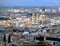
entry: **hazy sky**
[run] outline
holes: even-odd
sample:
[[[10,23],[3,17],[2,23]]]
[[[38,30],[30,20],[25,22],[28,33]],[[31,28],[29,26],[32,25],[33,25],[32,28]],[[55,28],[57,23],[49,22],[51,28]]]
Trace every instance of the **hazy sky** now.
[[[0,6],[60,6],[60,0],[0,0]]]

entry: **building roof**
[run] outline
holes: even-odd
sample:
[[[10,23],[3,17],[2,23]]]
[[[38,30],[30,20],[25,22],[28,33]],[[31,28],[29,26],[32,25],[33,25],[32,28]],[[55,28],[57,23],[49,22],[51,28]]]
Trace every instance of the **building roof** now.
[[[0,20],[10,20],[10,18],[4,17],[0,17]]]

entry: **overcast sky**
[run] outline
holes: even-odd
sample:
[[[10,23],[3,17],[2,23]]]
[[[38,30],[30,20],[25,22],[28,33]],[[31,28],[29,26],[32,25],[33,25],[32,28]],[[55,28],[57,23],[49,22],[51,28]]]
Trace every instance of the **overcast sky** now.
[[[0,6],[60,6],[60,0],[0,0]]]

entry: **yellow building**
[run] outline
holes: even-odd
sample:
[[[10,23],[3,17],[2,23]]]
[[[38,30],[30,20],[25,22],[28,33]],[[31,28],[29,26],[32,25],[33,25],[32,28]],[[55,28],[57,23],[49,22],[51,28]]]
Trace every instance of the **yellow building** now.
[[[39,14],[36,14],[36,24],[39,24]]]
[[[40,15],[39,20],[40,21],[46,21],[48,19],[46,15]]]

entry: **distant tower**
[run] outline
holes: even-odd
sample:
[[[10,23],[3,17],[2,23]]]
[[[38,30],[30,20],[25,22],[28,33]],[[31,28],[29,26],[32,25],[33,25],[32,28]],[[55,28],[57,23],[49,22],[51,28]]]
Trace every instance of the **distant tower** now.
[[[32,24],[35,24],[36,22],[36,17],[34,12],[32,15]]]
[[[45,12],[45,7],[43,7],[42,10],[42,12]]]
[[[44,25],[47,19],[47,16],[45,14],[44,16],[45,10],[44,6],[41,13],[41,14],[39,18],[40,24],[43,25]]]

